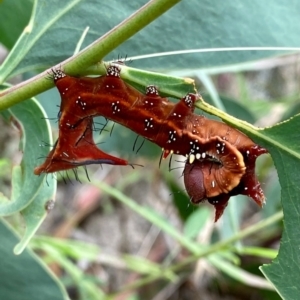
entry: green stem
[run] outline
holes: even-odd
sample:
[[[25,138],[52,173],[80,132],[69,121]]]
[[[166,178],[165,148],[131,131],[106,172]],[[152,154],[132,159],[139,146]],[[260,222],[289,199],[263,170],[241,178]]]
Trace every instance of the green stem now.
[[[56,68],[62,68],[67,73],[71,75],[83,74],[86,69],[92,65],[102,60],[103,57],[157,18],[180,1],[181,0],[151,0],[132,15],[117,26],[76,55],[57,65]],[[49,80],[49,70],[48,70],[20,84],[6,90],[0,94],[0,111],[36,95],[54,86],[53,80]]]
[[[201,97],[200,100],[196,102],[196,107],[212,115],[214,115],[222,119],[226,123],[235,127],[237,126],[245,131],[250,132],[254,134],[258,131],[261,130],[253,125],[252,125],[245,121],[242,121],[236,118],[217,108],[207,103],[206,103]]]

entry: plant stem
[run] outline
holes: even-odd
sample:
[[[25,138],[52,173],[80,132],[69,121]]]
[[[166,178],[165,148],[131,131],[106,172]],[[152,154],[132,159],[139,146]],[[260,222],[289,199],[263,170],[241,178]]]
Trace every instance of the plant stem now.
[[[256,132],[260,129],[249,123],[248,122],[240,120],[213,106],[207,103],[201,98],[196,103],[196,107],[212,115],[214,115],[220,118],[225,122],[230,125],[232,125],[236,127],[238,124],[238,127],[243,129],[246,131],[251,132]]]
[[[74,75],[83,74],[86,69],[92,65],[102,60],[103,57],[143,28],[153,21],[181,0],[151,0],[128,18],[76,55],[55,66],[54,68],[62,68],[67,74]],[[49,80],[49,75],[50,71],[48,70],[34,77],[0,93],[0,111],[36,95],[54,86],[53,80]]]

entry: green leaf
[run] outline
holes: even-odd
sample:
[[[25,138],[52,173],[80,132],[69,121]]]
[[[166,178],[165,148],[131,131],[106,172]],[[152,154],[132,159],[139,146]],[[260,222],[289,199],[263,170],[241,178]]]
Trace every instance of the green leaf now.
[[[4,0],[0,1],[0,5],[1,17],[2,22],[0,22],[0,41],[6,48],[11,49],[25,27],[28,23],[30,15],[32,8],[32,1],[28,0],[21,0],[23,1],[15,0]]]
[[[37,236],[31,240],[30,245],[33,249],[41,250],[45,247],[53,247],[56,251],[60,251],[65,257],[76,259],[86,259],[90,261],[97,261],[97,256],[101,250],[99,247],[93,244],[89,244],[86,242],[75,240],[70,240],[50,237],[48,236]]]
[[[179,3],[162,17],[109,54],[108,59],[115,59],[119,56],[131,56],[171,51],[228,47],[262,47],[279,46],[298,47],[300,41],[298,15],[300,8],[300,3],[296,2],[292,5],[286,0],[282,2],[269,2],[254,0],[250,3],[231,0],[224,2],[204,0],[192,0]],[[98,1],[90,5],[89,1],[71,0],[64,1],[54,0],[50,1],[40,0],[37,4],[32,16],[30,30],[23,34],[11,55],[1,70],[4,78],[9,74],[13,75],[38,68],[42,69],[58,63],[71,56],[82,33],[88,25],[90,29],[82,46],[88,45],[125,19],[144,4],[145,0],[131,1],[120,1],[114,0],[106,2]],[[141,68],[156,70],[175,70],[207,68],[251,61],[284,53],[283,51],[227,51],[221,52],[199,53],[156,57],[138,61],[137,65]]]
[[[34,175],[33,170],[35,166],[39,163],[38,157],[45,157],[48,155],[52,141],[50,125],[43,110],[36,100],[31,99],[12,107],[7,111],[3,113],[6,119],[12,118],[20,129],[21,141],[21,147],[23,151],[23,158],[20,166],[15,166],[13,170],[12,179],[12,190],[11,199],[9,200],[5,196],[0,194],[0,215],[5,216],[20,212],[24,218],[26,229],[22,240],[15,249],[15,253],[19,254],[24,249],[30,238],[31,238],[47,215],[47,211],[52,204],[55,198],[56,186],[56,180],[50,175],[45,183],[45,175],[39,176]],[[38,146],[43,142],[48,146],[42,147]]]
[[[208,261],[213,265],[219,270],[220,270],[229,276],[242,283],[246,285],[252,286],[257,288],[261,288],[270,290],[274,290],[274,287],[267,281],[261,277],[251,274],[232,264],[223,259],[218,255],[217,254],[213,254],[213,255],[208,256]]]
[[[238,253],[242,255],[249,255],[254,256],[261,257],[269,259],[273,259],[277,256],[278,252],[277,250],[273,249],[264,248],[260,247],[241,247]]]
[[[277,170],[281,187],[281,197],[284,216],[284,229],[282,237],[281,244],[278,256],[270,265],[264,265],[261,269],[264,274],[275,286],[280,295],[285,299],[297,299],[300,294],[300,275],[299,271],[300,261],[299,251],[300,247],[299,231],[300,225],[300,196],[299,189],[300,175],[299,171],[300,167],[300,145],[299,141],[300,135],[299,131],[300,125],[300,115],[298,115],[288,121],[260,131],[253,138],[263,146],[267,148],[273,158],[275,166]]]
[[[0,216],[6,216],[20,211],[29,205],[37,195],[39,190],[42,188],[46,190],[52,189],[53,184],[52,181],[50,182],[52,186],[45,184],[45,175],[39,176],[34,175],[33,170],[34,168],[39,162],[38,158],[47,156],[49,152],[52,141],[50,127],[47,120],[43,119],[46,117],[40,105],[35,100],[31,99],[11,107],[5,114],[10,114],[13,121],[16,121],[17,125],[20,129],[21,141],[21,149],[23,152],[23,158],[20,166],[14,167],[13,171],[12,186],[13,184],[11,200],[8,203],[6,198],[0,197]],[[43,147],[38,146],[44,142],[47,146]]]
[[[133,270],[141,274],[145,274],[154,275],[161,273],[164,273],[165,278],[171,281],[177,280],[177,276],[172,272],[166,269],[165,271],[162,267],[162,266],[151,261],[140,257],[128,255],[123,255],[123,259],[124,261],[127,265],[128,269]]]
[[[145,68],[159,70],[188,70],[232,65],[237,63],[253,61],[262,58],[277,55],[281,52],[275,51],[231,51],[187,54],[168,56],[159,56],[160,52],[196,49],[205,49],[231,47],[273,47],[280,46],[299,47],[300,38],[298,33],[300,28],[300,24],[294,25],[297,21],[300,8],[300,2],[291,4],[286,0],[282,2],[274,1],[270,2],[255,0],[250,2],[233,0],[226,1],[208,0],[201,1],[193,0],[189,1],[183,1],[151,25],[144,29],[142,33],[137,35],[113,52],[111,57],[124,50],[129,57],[148,53],[158,55],[154,58],[144,59],[137,62],[140,68]]]
[[[64,289],[57,279],[35,254],[31,251],[27,249],[19,256],[15,256],[12,251],[13,246],[18,242],[18,238],[16,236],[4,221],[0,219],[0,237],[1,235],[0,252],[1,257],[0,264],[0,299],[11,300],[51,300],[58,300],[69,299]]]

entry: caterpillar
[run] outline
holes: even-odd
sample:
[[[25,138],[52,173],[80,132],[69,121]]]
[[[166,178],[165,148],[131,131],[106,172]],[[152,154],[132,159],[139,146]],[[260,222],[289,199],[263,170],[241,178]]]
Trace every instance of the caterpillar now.
[[[93,119],[89,117],[78,121],[76,126],[69,126],[68,130],[60,130],[58,139],[46,159],[42,165],[34,169],[34,174],[39,175],[42,173],[49,173],[71,169],[81,166],[98,163],[99,164],[124,165],[129,165],[126,160],[109,155],[98,148],[94,142],[93,137]]]
[[[190,93],[185,96],[176,104],[159,95],[158,89],[152,85],[148,86],[144,94],[125,82],[120,77],[121,67],[115,64],[107,67],[107,75],[97,77],[72,77],[65,74],[60,70],[54,70],[54,82],[61,96],[59,128],[60,132],[57,146],[53,149],[47,164],[43,164],[35,169],[35,174],[53,172],[59,169],[59,161],[53,160],[57,158],[56,151],[60,156],[61,161],[65,142],[63,137],[68,134],[68,146],[78,147],[77,139],[86,149],[82,152],[87,153],[87,148],[97,152],[91,134],[87,139],[86,134],[91,133],[90,124],[93,117],[102,116],[126,127],[161,147],[165,159],[170,153],[186,156],[186,164],[183,172],[185,187],[193,203],[198,203],[207,199],[216,209],[215,221],[221,216],[230,197],[237,194],[243,194],[251,197],[261,207],[265,199],[259,183],[255,176],[255,161],[258,156],[268,151],[257,145],[249,138],[239,131],[223,123],[194,114],[195,104],[200,95]],[[69,167],[97,162],[96,155],[89,159],[83,155],[81,160],[63,158],[62,166]],[[127,165],[126,161],[113,157],[99,150],[99,162],[120,165]]]

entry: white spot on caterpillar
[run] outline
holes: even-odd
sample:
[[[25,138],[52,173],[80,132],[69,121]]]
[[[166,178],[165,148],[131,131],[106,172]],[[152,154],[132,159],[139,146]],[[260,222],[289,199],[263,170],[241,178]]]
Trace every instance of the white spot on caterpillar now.
[[[118,106],[118,104],[121,102],[117,101],[116,103],[112,103],[113,114],[117,113],[115,112],[120,112],[120,110]]]
[[[189,163],[192,164],[195,160],[195,155],[194,154],[190,154],[189,157]]]

